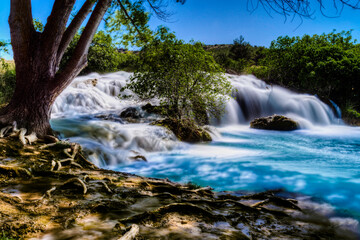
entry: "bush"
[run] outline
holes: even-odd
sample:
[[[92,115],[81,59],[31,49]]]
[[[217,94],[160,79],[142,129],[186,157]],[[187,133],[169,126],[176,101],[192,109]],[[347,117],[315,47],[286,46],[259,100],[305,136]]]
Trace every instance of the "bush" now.
[[[0,107],[5,104],[9,101],[14,91],[15,87],[15,69],[14,64],[1,58],[1,53],[3,52],[7,52],[7,47],[9,44],[3,41],[0,41]]]
[[[8,102],[12,96],[13,93],[15,89],[16,79],[16,75],[14,66],[8,65],[6,69],[3,70],[3,72],[0,72],[0,105],[2,105]]]
[[[130,79],[129,88],[144,99],[159,98],[162,106],[166,107],[168,116],[174,117],[178,119],[184,118],[196,118],[194,113],[206,111],[215,116],[219,116],[223,110],[223,103],[228,99],[228,95],[231,90],[231,85],[224,75],[222,69],[215,61],[211,54],[205,51],[201,43],[196,42],[186,43],[176,39],[171,34],[171,37],[159,37],[142,49],[140,53],[138,66],[139,68]]]

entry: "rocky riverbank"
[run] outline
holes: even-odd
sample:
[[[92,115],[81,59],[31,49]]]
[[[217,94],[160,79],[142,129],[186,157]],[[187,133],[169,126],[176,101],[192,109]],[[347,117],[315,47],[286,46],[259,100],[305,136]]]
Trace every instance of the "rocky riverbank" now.
[[[235,195],[228,193],[215,193],[209,188],[200,188],[192,184],[183,185],[172,182],[166,179],[147,178],[98,168],[84,158],[79,145],[62,141],[51,143],[39,143],[23,146],[16,138],[0,139],[0,228],[4,235],[11,238],[32,239],[260,239],[357,239],[352,232],[335,225],[312,209],[301,208],[297,200],[280,197],[278,190],[255,194]]]

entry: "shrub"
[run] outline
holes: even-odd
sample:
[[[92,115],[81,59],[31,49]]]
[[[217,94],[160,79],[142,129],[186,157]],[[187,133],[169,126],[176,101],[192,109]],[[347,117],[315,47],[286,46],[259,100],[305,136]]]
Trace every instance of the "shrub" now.
[[[159,98],[162,106],[166,107],[168,116],[174,117],[178,119],[195,117],[194,110],[196,108],[198,113],[199,107],[204,110],[215,116],[219,116],[222,112],[224,102],[228,99],[228,95],[231,90],[231,85],[224,75],[222,69],[215,61],[211,54],[205,51],[201,43],[196,42],[186,43],[176,39],[172,35],[168,38],[159,37],[141,50],[139,58],[138,69],[130,79],[128,87],[144,99]]]
[[[7,49],[8,43],[4,42],[5,41],[0,41],[0,106],[1,106],[8,102],[10,99],[14,91],[15,87],[15,67],[13,63],[2,58],[1,57],[1,53],[3,52],[7,52]]]
[[[15,69],[12,67],[10,67],[7,69],[2,73],[0,73],[0,105],[2,105],[8,102],[12,96],[13,93],[15,88],[16,78]]]

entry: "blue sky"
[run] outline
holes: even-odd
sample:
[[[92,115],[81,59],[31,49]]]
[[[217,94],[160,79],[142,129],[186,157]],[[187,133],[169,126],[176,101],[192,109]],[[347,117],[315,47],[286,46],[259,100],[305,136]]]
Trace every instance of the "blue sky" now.
[[[159,25],[164,25],[176,32],[177,37],[187,41],[192,39],[203,42],[207,44],[216,44],[231,43],[242,34],[247,41],[254,45],[263,46],[269,46],[272,40],[284,35],[295,36],[301,36],[305,34],[318,34],[331,32],[334,28],[339,31],[353,29],[353,37],[360,40],[360,10],[355,10],[345,7],[340,17],[334,18],[327,18],[321,15],[320,11],[317,8],[313,20],[304,19],[302,23],[299,18],[285,20],[284,16],[273,13],[270,15],[260,8],[253,12],[248,11],[247,6],[247,0],[187,0],[184,5],[172,3],[167,7],[173,14],[168,22],[164,22],[154,18],[150,22],[151,27],[155,28]],[[10,0],[2,0],[0,3],[0,40],[6,40],[10,39],[10,33],[7,20],[10,12]],[[44,24],[52,8],[53,0],[32,0],[33,8],[33,17],[40,19]],[[79,8],[84,0],[77,0],[77,8]],[[335,15],[329,7],[329,14]]]

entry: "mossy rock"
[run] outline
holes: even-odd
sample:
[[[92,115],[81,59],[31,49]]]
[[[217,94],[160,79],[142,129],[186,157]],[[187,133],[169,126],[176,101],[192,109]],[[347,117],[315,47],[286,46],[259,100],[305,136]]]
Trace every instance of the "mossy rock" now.
[[[279,115],[274,115],[267,117],[257,118],[250,122],[250,126],[251,128],[260,129],[270,130],[289,131],[299,129],[299,124],[295,121],[287,117]]]
[[[212,141],[212,139],[209,133],[201,127],[195,124],[193,120],[187,119],[182,119],[168,118],[166,119],[160,120],[153,123],[154,125],[163,126],[167,128],[173,132],[177,137],[180,140],[186,142],[194,143],[199,142],[205,142]]]

